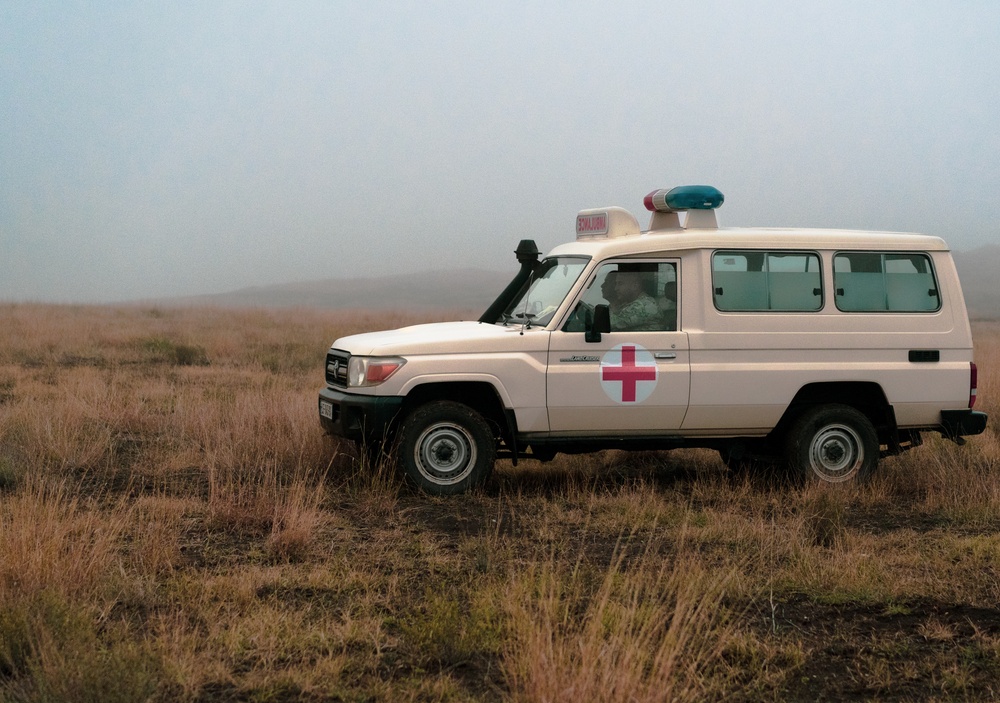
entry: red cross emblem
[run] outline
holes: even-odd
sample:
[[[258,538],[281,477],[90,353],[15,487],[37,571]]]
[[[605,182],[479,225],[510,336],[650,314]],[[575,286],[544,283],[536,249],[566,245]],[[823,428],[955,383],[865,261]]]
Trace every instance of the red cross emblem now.
[[[602,386],[611,399],[623,403],[642,402],[652,393],[659,375],[653,355],[642,347],[634,344],[623,344],[615,347],[606,354],[601,363],[601,380]]]

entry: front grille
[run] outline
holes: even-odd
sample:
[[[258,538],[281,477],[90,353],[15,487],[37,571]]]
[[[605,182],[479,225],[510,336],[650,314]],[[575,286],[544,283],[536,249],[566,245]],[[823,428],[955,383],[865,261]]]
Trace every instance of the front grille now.
[[[327,355],[325,377],[327,384],[331,386],[337,386],[346,388],[348,384],[348,365],[350,357],[349,353],[338,350],[330,350]]]

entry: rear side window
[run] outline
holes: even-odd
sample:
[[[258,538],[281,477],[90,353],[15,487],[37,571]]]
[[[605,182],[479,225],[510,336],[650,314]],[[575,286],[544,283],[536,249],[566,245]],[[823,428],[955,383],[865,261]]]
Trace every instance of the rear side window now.
[[[713,256],[713,287],[715,306],[721,311],[777,311],[806,312],[819,310],[823,304],[820,259],[818,254],[807,252],[734,251],[716,251]]]
[[[834,257],[834,281],[836,306],[843,312],[933,312],[941,309],[940,296],[930,259],[927,254],[869,252],[841,252]]]

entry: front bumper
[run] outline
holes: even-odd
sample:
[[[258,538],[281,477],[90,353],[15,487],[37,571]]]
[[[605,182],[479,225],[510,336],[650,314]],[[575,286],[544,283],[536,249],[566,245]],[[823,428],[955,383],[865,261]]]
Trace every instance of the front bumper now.
[[[943,432],[947,437],[954,438],[964,436],[980,434],[985,431],[988,417],[986,413],[966,409],[941,411]]]
[[[375,396],[352,394],[332,389],[328,387],[320,391],[318,401],[320,423],[327,434],[335,435],[357,442],[379,442],[388,438],[392,425],[402,406],[403,398],[395,396]]]

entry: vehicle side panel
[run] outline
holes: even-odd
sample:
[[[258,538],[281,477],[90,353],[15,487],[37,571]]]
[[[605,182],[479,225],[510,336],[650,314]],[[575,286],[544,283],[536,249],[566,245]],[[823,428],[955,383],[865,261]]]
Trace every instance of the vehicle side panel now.
[[[493,386],[504,406],[514,410],[520,431],[543,432],[549,429],[545,400],[545,385],[540,379],[544,379],[546,368],[545,352],[541,350],[531,351],[519,351],[467,354],[458,353],[408,356],[408,363],[402,370],[419,369],[419,373],[404,379],[397,389],[385,389],[404,396],[418,386],[427,383],[470,382],[486,382]],[[536,341],[547,339],[549,332],[539,331],[532,337]]]
[[[699,265],[690,267],[682,301],[685,306],[696,297],[703,316],[695,328],[688,328],[691,353],[691,404],[682,429],[688,431],[755,429],[763,432],[773,428],[801,387],[814,382],[871,382],[880,386],[894,409],[899,427],[930,427],[940,423],[940,410],[968,406],[969,363],[972,357],[971,337],[954,268],[947,254],[935,252],[934,258],[944,303],[940,311],[929,313],[845,313],[837,309],[833,297],[832,262],[834,251],[822,252],[825,297],[822,309],[815,312],[721,312],[714,307],[709,250],[691,253]],[[938,350],[940,362],[915,362],[908,359],[911,350]],[[686,308],[684,320],[698,319]],[[694,268],[701,276],[689,275]]]

